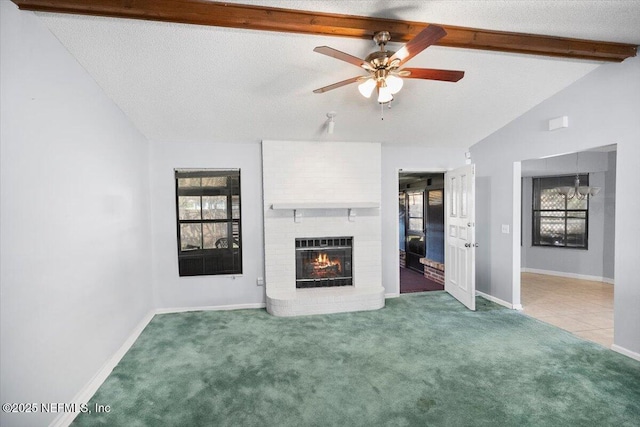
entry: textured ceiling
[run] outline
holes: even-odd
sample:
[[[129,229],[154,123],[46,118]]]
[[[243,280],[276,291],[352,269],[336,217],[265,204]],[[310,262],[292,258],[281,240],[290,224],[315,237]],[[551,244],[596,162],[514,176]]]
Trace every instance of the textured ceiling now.
[[[373,100],[360,96],[355,84],[322,94],[313,94],[313,89],[361,74],[357,67],[313,52],[314,46],[327,45],[362,58],[377,48],[372,41],[155,22],[38,13],[43,21],[150,141],[258,141],[262,139],[368,141],[417,144],[465,149],[594,69],[600,63],[432,46],[409,62],[407,66],[465,70],[466,76],[458,83],[409,80],[381,121],[381,107]],[[546,1],[245,1],[239,3],[411,20],[499,30],[640,44],[640,2]],[[326,134],[326,114],[329,110],[337,112],[334,135]]]

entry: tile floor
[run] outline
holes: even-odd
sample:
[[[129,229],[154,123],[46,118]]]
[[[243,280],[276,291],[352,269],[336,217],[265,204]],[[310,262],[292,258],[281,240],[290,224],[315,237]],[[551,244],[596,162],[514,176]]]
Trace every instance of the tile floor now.
[[[531,273],[521,273],[521,299],[524,313],[539,320],[549,323],[573,333],[575,335],[610,348],[613,343],[613,292],[614,288],[612,284]]]

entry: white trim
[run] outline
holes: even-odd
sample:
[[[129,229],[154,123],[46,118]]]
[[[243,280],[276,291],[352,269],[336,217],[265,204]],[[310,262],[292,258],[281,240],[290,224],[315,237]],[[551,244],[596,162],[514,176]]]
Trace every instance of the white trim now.
[[[251,309],[261,309],[266,307],[266,303],[250,303],[246,304],[239,304],[216,306],[185,307],[167,308],[156,309],[155,314],[163,314],[176,313],[198,311],[224,311],[228,310]]]
[[[512,300],[514,308],[517,306],[522,310],[521,301],[521,275],[520,271],[521,263],[521,243],[522,211],[522,165],[519,160],[513,163],[512,193],[513,197],[512,211],[511,228],[512,255],[511,262]]]
[[[581,274],[555,271],[538,269],[528,268],[521,268],[521,272],[528,273],[542,274],[546,275],[562,277],[578,279],[583,280],[593,281],[614,284],[614,279],[607,278],[600,276],[585,275]]]
[[[519,304],[515,305],[503,300],[485,293],[480,291],[476,291],[476,295],[503,306],[509,308],[509,309],[522,310],[522,306]]]
[[[94,376],[74,397],[71,402],[78,405],[88,403],[89,401],[108,377],[116,366],[139,337],[142,332],[156,314],[161,314],[197,311],[230,310],[243,309],[266,308],[266,303],[255,303],[251,304],[242,304],[219,306],[191,307],[157,309],[149,311],[131,333],[122,345],[105,363]],[[70,425],[77,416],[79,412],[65,412],[59,414],[51,423],[48,427],[66,427]]]
[[[640,353],[634,352],[623,347],[614,344],[611,346],[611,350],[612,350],[626,356],[636,360],[640,362]]]
[[[135,342],[146,327],[156,314],[153,309],[147,313],[118,350],[110,357],[94,376],[74,397],[71,402],[79,405],[88,403],[98,389],[108,377],[112,371]],[[49,427],[68,427],[80,412],[62,412],[52,421]]]
[[[381,207],[379,202],[353,202],[339,203],[335,202],[317,203],[309,203],[297,202],[295,203],[274,203],[270,206],[272,210],[296,210],[301,209],[316,210],[339,209],[356,209],[377,208]]]
[[[399,241],[400,237],[400,225],[398,221],[396,221],[394,247],[396,256],[396,260],[393,265],[394,269],[394,274],[392,287],[395,291],[385,295],[385,298],[394,298],[400,295],[400,257],[400,245]],[[399,188],[400,184],[399,176],[402,171],[402,168],[396,168],[394,178],[395,192],[396,198],[394,203],[398,203]],[[405,267],[406,265],[406,245],[405,247]],[[384,209],[381,209],[381,219],[383,213]],[[384,272],[383,274],[383,281],[384,279]]]

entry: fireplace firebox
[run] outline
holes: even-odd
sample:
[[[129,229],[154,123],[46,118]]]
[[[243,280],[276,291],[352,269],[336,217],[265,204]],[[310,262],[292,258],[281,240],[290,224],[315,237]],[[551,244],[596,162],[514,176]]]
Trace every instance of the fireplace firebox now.
[[[325,237],[321,238],[295,238],[296,258],[296,288],[309,288],[343,286],[353,286],[352,267],[352,255],[353,237]]]

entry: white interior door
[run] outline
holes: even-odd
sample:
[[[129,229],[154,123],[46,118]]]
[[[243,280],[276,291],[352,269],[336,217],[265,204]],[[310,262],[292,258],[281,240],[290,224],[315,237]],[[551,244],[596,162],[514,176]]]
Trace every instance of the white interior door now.
[[[475,250],[476,246],[475,237],[475,165],[471,164],[448,172],[445,175],[445,290],[461,302],[471,310],[475,310]]]

